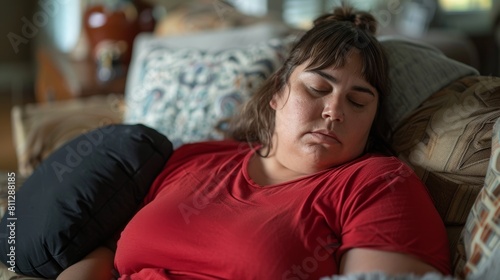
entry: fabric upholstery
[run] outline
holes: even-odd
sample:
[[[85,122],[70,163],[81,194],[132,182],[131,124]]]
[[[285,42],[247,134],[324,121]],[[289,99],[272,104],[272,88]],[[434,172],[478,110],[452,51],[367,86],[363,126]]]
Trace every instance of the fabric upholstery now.
[[[68,141],[86,131],[88,131],[104,125],[121,123],[123,116],[123,96],[110,94],[106,96],[94,96],[86,98],[55,102],[48,104],[29,104],[22,106],[17,106],[13,107],[12,114],[15,147],[18,160],[18,171],[19,175],[27,176],[31,174],[36,166],[59,147]]]
[[[451,276],[444,276],[440,274],[434,273],[427,273],[421,276],[413,274],[390,275],[380,272],[373,272],[369,273],[356,273],[345,275],[334,275],[330,277],[323,277],[318,280],[457,280]]]
[[[498,264],[498,260],[500,260],[500,246],[495,246],[497,247],[492,248],[491,247],[492,251],[487,258],[481,260],[481,268],[476,270],[475,272],[468,275],[467,280],[476,280],[493,279],[497,279],[500,274],[500,267]],[[497,225],[498,227],[498,222]]]
[[[491,150],[491,139],[493,124],[500,116],[500,77],[470,76],[458,80],[432,95],[404,121],[394,134],[393,147],[400,157],[412,167],[428,188],[438,211],[447,227],[453,256],[460,233],[456,226],[463,227],[472,206],[483,185]]]
[[[494,255],[500,255],[500,119],[498,119],[494,125],[491,146],[491,158],[490,158],[484,185],[468,217],[467,222],[464,228],[463,237],[465,252],[465,256],[462,256],[463,261],[465,258],[465,266],[463,271],[457,271],[458,275],[466,277],[476,278],[487,273],[486,270],[493,271],[495,266],[498,267],[498,257],[494,259]],[[481,278],[484,279],[492,279],[490,278]]]
[[[434,47],[420,42],[416,42],[409,39],[392,36],[383,36],[379,38],[388,56],[390,68],[389,73],[391,84],[391,94],[387,101],[387,115],[389,123],[393,128],[398,126],[405,118],[425,100],[430,96],[442,88],[461,77],[480,74],[477,70],[469,66],[454,60],[447,58],[441,51]]]

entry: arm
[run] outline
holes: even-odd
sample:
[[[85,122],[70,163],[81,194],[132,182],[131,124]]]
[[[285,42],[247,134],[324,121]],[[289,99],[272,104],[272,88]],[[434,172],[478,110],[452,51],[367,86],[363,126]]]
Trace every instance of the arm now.
[[[63,280],[67,279],[76,280],[100,280],[98,279],[108,280],[113,279],[114,257],[114,253],[109,249],[105,247],[99,247],[88,255],[82,260],[74,264],[63,271],[57,278],[57,280]]]
[[[414,173],[406,165],[398,164],[392,159],[386,162],[378,162],[378,166],[369,169],[358,176],[360,183],[354,182],[344,201],[340,223],[343,227],[340,236],[342,242],[340,248],[335,257],[343,273],[350,273],[377,270],[391,274],[411,273],[422,274],[436,270],[445,275],[450,273],[449,247],[445,227],[425,187]]]
[[[378,250],[359,248],[355,248],[346,252],[341,259],[340,270],[340,274],[358,273],[380,271],[389,274],[405,274],[412,273],[418,275],[422,275],[430,272],[439,273],[436,269],[413,256],[407,254]]]

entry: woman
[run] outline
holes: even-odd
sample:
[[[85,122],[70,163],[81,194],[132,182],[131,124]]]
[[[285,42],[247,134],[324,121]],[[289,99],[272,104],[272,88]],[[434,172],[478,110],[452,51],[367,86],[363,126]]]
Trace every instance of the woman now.
[[[314,27],[299,40],[285,63],[252,98],[234,122],[233,136],[237,141],[210,142],[185,145],[175,152],[147,195],[144,206],[122,232],[115,256],[109,249],[99,248],[82,261],[64,271],[59,278],[88,277],[81,271],[109,273],[114,264],[123,279],[317,279],[324,276],[359,272],[382,271],[390,274],[439,272],[445,274],[450,272],[447,240],[443,225],[423,185],[409,168],[395,158],[380,154],[388,134],[383,121],[383,101],[388,92],[387,61],[382,48],[373,35],[376,29],[374,18],[369,14],[343,7],[317,19]]]

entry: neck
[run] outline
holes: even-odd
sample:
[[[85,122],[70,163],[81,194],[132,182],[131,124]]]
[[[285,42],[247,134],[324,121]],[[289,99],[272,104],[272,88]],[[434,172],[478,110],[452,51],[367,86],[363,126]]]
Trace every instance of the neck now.
[[[279,161],[275,160],[275,156],[272,152],[266,158],[262,157],[255,153],[250,160],[248,167],[248,171],[249,175],[254,182],[262,186],[267,186],[279,184],[299,178],[308,174],[301,174],[287,168],[279,163]]]

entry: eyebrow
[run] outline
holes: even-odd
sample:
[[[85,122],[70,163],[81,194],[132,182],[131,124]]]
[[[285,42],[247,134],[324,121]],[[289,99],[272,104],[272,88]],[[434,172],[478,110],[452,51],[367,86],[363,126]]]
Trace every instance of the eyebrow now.
[[[333,83],[338,83],[338,79],[331,75],[323,71],[319,70],[306,70],[306,72],[309,72],[314,73]],[[354,90],[370,94],[370,95],[375,96],[375,95],[369,88],[361,86],[354,86],[353,88]]]

